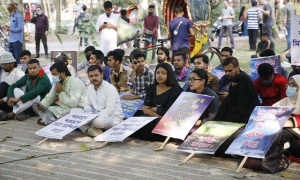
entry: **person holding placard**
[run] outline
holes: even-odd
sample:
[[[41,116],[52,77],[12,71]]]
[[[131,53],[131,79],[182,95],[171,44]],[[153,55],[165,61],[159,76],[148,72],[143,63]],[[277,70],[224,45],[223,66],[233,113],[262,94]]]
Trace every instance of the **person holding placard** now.
[[[274,69],[271,64],[265,63],[261,63],[258,67],[257,71],[259,75],[259,79],[258,77],[254,82],[254,86],[256,90],[256,91],[262,100],[262,106],[270,106],[280,100],[286,97],[286,86],[288,82],[286,78],[276,73],[274,73]]]
[[[192,70],[191,68],[187,67],[186,66],[188,60],[186,54],[183,52],[178,51],[174,56],[173,62],[175,69],[174,74],[176,79],[179,83],[185,92],[186,90],[187,92],[189,85],[187,81],[189,77]]]
[[[206,86],[208,85],[208,80],[209,79],[206,71],[202,69],[195,69],[197,70],[193,70],[188,80],[191,92],[210,96],[215,97],[209,105],[196,123],[191,131],[191,132],[195,131],[198,127],[208,121],[212,121],[214,118],[219,108],[219,100],[218,96],[215,91]]]
[[[52,79],[55,84],[50,91],[40,103],[38,103],[37,107],[39,111],[39,114],[41,118],[38,122],[39,125],[48,125],[67,114],[73,109],[82,111],[84,104],[86,100],[86,90],[85,86],[83,82],[77,78],[72,76],[64,62],[55,62],[50,68]],[[59,106],[52,106],[52,104],[59,98]]]
[[[15,117],[19,120],[22,121],[27,119],[38,114],[35,103],[33,102],[39,101],[45,97],[52,87],[49,79],[47,75],[41,67],[39,61],[36,59],[32,59],[27,63],[28,69],[28,74],[24,75],[22,78],[13,84],[8,88],[7,95],[8,100],[7,105],[14,108],[13,110],[7,114],[2,114],[0,117],[1,120],[6,120],[11,119]],[[25,93],[20,89],[25,86]]]
[[[218,86],[219,78],[208,71],[209,59],[205,54],[200,54],[202,55],[197,55],[192,58],[191,61],[193,63],[194,63],[195,70],[198,69],[202,69],[206,71],[207,73],[208,78],[208,82],[207,83],[209,87],[215,91],[216,91]]]
[[[249,119],[252,112],[255,107],[260,105],[259,99],[252,82],[247,74],[238,74],[232,78],[229,84],[230,85],[229,90],[228,96],[224,100],[221,105],[213,121],[221,121],[230,122],[243,123],[247,124]],[[242,131],[242,129],[240,129],[237,131],[222,144],[215,154],[217,156],[224,156],[226,151],[229,146],[233,141]]]
[[[107,130],[120,123],[124,118],[121,106],[119,95],[115,87],[103,79],[103,71],[101,67],[97,65],[93,65],[88,68],[88,78],[92,85],[88,87],[87,94],[87,98],[84,107],[84,112],[89,113],[99,113],[99,116],[93,120],[90,124],[87,124],[79,128],[90,136],[95,137],[104,132],[102,130]]]

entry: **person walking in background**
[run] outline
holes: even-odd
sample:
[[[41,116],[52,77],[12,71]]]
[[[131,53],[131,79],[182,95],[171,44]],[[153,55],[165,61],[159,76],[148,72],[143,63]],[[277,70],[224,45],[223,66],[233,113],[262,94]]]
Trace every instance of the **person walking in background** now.
[[[230,39],[231,46],[232,50],[235,50],[234,44],[234,40],[232,32],[232,19],[236,18],[235,17],[235,14],[233,8],[229,6],[229,4],[228,0],[224,0],[223,3],[224,8],[222,9],[222,13],[221,18],[223,21],[219,36],[218,47],[219,50],[221,48],[222,40],[224,34],[226,30],[228,31]]]
[[[80,0],[76,0],[76,4],[73,9],[73,13],[75,13],[75,17],[73,29],[73,33],[72,34],[76,33],[75,32],[76,27],[78,27],[78,18],[80,14],[82,7],[82,6],[79,1]]]
[[[81,34],[82,30],[86,28],[85,24],[90,20],[90,14],[86,12],[87,8],[84,4],[82,7],[82,11],[77,19],[79,34]],[[81,37],[80,35],[80,46],[82,46],[82,45],[83,38],[85,42],[85,46],[88,46],[88,38],[84,37],[86,38]]]
[[[261,13],[256,10],[257,8],[257,1],[253,0],[252,0],[251,5],[252,3],[252,7],[249,9],[247,11],[245,15],[245,19],[247,19],[248,23],[248,29],[249,41],[250,51],[256,51],[256,46],[258,35],[259,21],[260,21],[262,17],[261,18]]]
[[[31,40],[30,42],[31,36],[30,34],[31,32],[30,28],[26,22],[26,20],[24,20],[24,30],[25,42],[29,42],[30,44]]]
[[[286,5],[285,6],[282,10],[283,18],[282,16],[283,30],[284,30],[287,42],[287,49],[285,51],[289,50],[291,47],[291,16],[296,15],[296,9],[293,5],[288,2],[291,0],[285,0],[282,2]]]
[[[263,9],[258,9],[256,10],[262,12],[263,16],[262,33],[263,34],[267,34],[270,40],[272,40],[272,27],[274,23],[272,15],[273,13],[272,8],[268,2],[266,1],[268,0],[258,0],[258,3],[261,5],[263,5]]]
[[[35,24],[35,32],[36,50],[36,55],[32,58],[39,58],[40,45],[40,41],[41,39],[44,47],[45,55],[46,58],[49,58],[48,53],[47,38],[49,26],[48,17],[42,12],[41,7],[37,7],[36,10],[36,12],[31,20],[31,22]]]

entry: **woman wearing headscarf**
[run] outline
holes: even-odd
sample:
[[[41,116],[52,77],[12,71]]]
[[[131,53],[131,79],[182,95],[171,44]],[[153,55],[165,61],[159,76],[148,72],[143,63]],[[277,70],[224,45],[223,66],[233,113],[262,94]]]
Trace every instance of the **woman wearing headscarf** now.
[[[230,85],[229,92],[228,96],[224,100],[219,109],[213,121],[221,121],[247,124],[249,120],[251,114],[255,107],[260,105],[259,99],[255,89],[251,80],[247,75],[243,74],[238,74],[232,78]],[[238,135],[242,132],[243,128],[238,130],[225,141],[215,153],[216,156],[225,156],[225,152],[229,146]]]

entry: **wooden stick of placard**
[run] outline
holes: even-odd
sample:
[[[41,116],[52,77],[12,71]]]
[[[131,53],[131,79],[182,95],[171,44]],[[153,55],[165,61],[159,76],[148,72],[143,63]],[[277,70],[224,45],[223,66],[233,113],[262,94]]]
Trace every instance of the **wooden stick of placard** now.
[[[44,138],[44,139],[37,143],[36,145],[38,146],[42,144],[46,141],[48,140],[48,138]]]
[[[183,160],[180,164],[180,166],[184,165],[185,163],[195,155],[195,153],[191,153],[190,155]]]
[[[162,151],[164,147],[165,147],[170,138],[170,136],[168,136],[165,140],[164,142],[159,149],[155,149],[155,151]]]
[[[238,174],[245,163],[248,158],[248,156],[245,156],[237,169],[236,171]]]

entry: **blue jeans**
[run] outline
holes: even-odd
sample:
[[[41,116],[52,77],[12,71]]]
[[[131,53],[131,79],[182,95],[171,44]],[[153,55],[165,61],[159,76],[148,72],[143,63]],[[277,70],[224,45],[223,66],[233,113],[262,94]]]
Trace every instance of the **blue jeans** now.
[[[288,35],[286,35],[287,45],[287,50],[291,48],[291,24],[286,24],[285,28],[286,28]]]
[[[9,52],[11,52],[16,60],[17,64],[20,64],[20,54],[22,50],[22,43],[19,41],[15,41],[17,42],[9,42]]]

